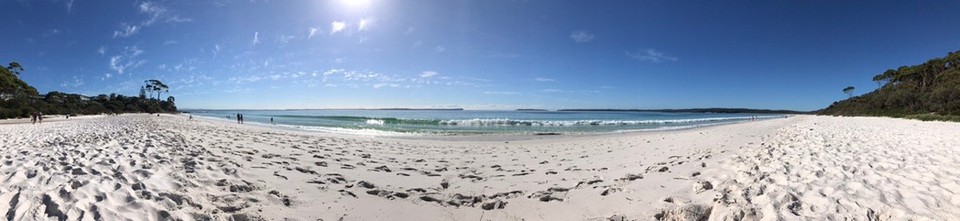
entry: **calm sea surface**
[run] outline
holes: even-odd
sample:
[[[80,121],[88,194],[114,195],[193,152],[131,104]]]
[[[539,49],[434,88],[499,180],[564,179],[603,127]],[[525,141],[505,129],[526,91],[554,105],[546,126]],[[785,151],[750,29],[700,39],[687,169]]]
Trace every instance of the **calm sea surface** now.
[[[242,113],[246,123],[265,124],[304,130],[360,134],[400,135],[451,134],[522,134],[553,133],[574,134],[676,129],[731,123],[757,119],[778,118],[784,115],[693,113],[634,112],[608,112],[509,111],[488,111],[410,110],[185,110],[194,116],[235,121],[236,113]]]

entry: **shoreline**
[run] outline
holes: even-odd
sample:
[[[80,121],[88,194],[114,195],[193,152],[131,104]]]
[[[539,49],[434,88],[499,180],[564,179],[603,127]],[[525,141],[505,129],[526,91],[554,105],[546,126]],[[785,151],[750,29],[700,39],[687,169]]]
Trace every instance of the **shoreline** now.
[[[749,123],[770,120],[792,118],[799,115],[785,114],[777,117],[761,118],[753,120],[741,120],[726,122],[703,124],[654,128],[648,129],[639,129],[603,132],[581,132],[575,133],[553,132],[505,133],[447,133],[449,134],[404,132],[388,131],[373,129],[358,129],[316,126],[310,126],[308,127],[327,128],[324,130],[318,130],[302,129],[303,125],[273,124],[258,122],[246,123],[241,125],[248,125],[258,127],[314,133],[325,133],[356,136],[412,140],[436,140],[459,141],[510,141],[535,140],[561,138],[585,138],[603,136],[612,136],[627,135],[639,133],[664,132],[690,130],[735,124]],[[195,116],[193,118],[224,123],[235,123],[236,119],[229,119],[205,116]],[[371,131],[371,134],[356,133],[359,130]],[[188,113],[173,114],[175,115],[188,117]]]

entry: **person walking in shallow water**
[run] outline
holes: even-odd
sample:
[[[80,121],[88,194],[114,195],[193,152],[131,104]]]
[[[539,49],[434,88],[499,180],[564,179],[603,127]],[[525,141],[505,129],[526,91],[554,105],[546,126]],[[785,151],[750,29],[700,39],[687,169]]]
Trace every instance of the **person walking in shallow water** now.
[[[237,112],[236,117],[238,124],[241,124],[241,116],[239,112],[238,114]]]

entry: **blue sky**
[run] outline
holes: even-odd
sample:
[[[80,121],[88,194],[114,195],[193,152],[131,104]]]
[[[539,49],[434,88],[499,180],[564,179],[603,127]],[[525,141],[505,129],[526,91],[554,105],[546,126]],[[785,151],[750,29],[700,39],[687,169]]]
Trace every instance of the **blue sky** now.
[[[91,95],[113,93],[135,95],[145,79],[159,79],[168,85],[180,108],[298,108],[461,107],[469,109],[562,108],[662,108],[733,107],[814,110],[846,97],[840,90],[850,84],[861,94],[877,87],[869,78],[889,68],[920,63],[960,49],[960,3],[951,1],[741,1],[512,1],[446,0],[424,1],[354,0],[308,1],[286,0],[267,1],[0,1],[0,24],[7,30],[0,37],[0,62],[19,61],[27,70],[21,77],[43,93],[53,90]]]

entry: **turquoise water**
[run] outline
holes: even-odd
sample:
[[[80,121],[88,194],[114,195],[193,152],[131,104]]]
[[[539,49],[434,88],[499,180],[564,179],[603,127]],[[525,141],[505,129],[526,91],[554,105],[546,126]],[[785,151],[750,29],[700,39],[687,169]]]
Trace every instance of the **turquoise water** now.
[[[596,111],[583,112],[551,111],[488,111],[414,110],[219,110],[215,111],[205,110],[187,111],[196,116],[235,121],[235,113],[243,113],[246,123],[266,124],[305,130],[368,134],[475,134],[526,134],[549,133],[574,134],[620,132],[628,131],[677,129],[747,121],[754,118],[761,119],[782,117],[782,115],[732,114],[704,113],[683,113]]]

